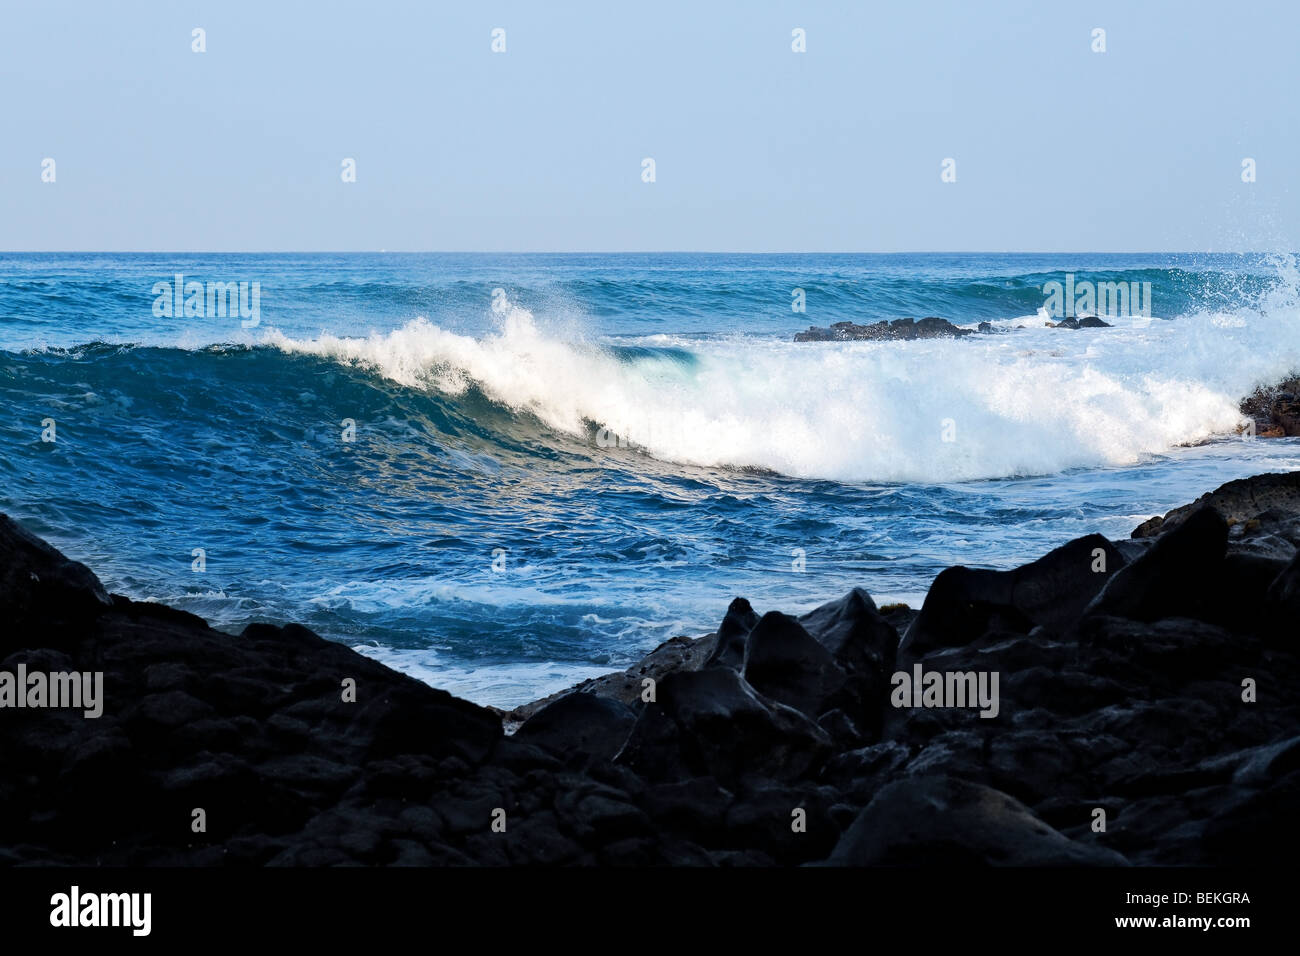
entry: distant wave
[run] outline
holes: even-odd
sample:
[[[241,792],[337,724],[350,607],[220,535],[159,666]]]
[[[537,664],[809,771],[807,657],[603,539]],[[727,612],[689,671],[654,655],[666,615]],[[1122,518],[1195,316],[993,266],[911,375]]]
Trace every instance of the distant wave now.
[[[932,276],[921,279],[914,273],[838,279],[820,277],[810,282],[793,272],[761,285],[749,272],[730,280],[725,274],[709,276],[708,281],[673,271],[653,277],[582,277],[566,280],[566,293],[576,301],[591,304],[597,314],[634,317],[644,313],[706,316],[714,312],[748,308],[757,313],[771,310],[774,285],[799,284],[825,310],[867,318],[935,315],[960,323],[1035,312],[1044,302],[1044,284],[1064,279],[1061,271],[1030,272],[1017,275]],[[1276,285],[1277,274],[1268,268],[1239,272],[1211,269],[1145,268],[1077,270],[1076,278],[1095,282],[1150,282],[1158,291],[1163,315],[1179,315],[1209,306],[1229,308],[1256,300]],[[340,297],[342,301],[380,301],[417,310],[481,302],[482,283],[458,282],[438,297],[405,283],[368,282],[364,283],[322,282],[304,288],[304,293]]]

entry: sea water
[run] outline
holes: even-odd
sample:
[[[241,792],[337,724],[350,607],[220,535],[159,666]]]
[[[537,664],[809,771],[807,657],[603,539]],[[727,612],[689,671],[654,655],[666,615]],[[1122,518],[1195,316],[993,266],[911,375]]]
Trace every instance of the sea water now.
[[[732,597],[746,596],[758,611],[802,612],[860,585],[878,601],[917,603],[943,566],[1013,567],[1085,532],[1125,538],[1135,525],[1238,476],[1300,468],[1300,443],[1242,435],[1241,397],[1300,368],[1300,288],[1295,257],[1158,255],[504,255],[501,254],[0,254],[0,508],[93,569],[113,592],[179,606],[233,632],[254,621],[295,622],[477,702],[511,706],[630,663],[668,637],[712,631]],[[1064,283],[1149,283],[1148,307],[1106,317],[1111,329],[1046,328],[1043,307]],[[979,332],[956,340],[794,343],[807,326],[936,315]]]

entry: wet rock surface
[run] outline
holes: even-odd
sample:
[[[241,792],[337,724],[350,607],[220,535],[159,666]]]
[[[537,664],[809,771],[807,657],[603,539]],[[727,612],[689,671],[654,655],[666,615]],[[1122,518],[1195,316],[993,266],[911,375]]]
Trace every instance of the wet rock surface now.
[[[1271,387],[1257,389],[1253,394],[1242,401],[1240,410],[1255,422],[1255,434],[1260,437],[1300,436],[1300,377],[1293,376]]]
[[[797,618],[737,599],[714,636],[670,640],[634,666],[506,715],[454,698],[294,625],[251,625],[238,636],[216,631],[191,614],[107,594],[93,574],[3,517],[0,528],[0,862],[59,864],[276,865],[1102,865],[1264,863],[1300,851],[1295,808],[1300,789],[1299,476],[1264,475],[1232,483],[1139,529],[1128,543],[1087,535],[1011,572],[953,568],[938,576],[920,612],[878,607],[861,588]],[[26,673],[103,672],[101,717],[83,717],[84,707],[14,707],[19,667]]]
[[[979,322],[976,330],[961,327],[939,317],[928,317],[917,320],[909,317],[866,324],[843,321],[824,327],[810,326],[808,330],[794,334],[794,342],[885,341],[908,341],[921,339],[958,338],[975,334],[993,334],[1003,332],[989,322]],[[1111,324],[1096,316],[1067,317],[1055,322],[1046,320],[1044,327],[1076,330],[1083,329],[1110,328]]]
[[[847,321],[834,323],[829,328],[811,327],[806,331],[795,334],[794,341],[799,342],[832,341],[875,341],[955,338],[973,334],[971,330],[958,327],[943,318],[928,317],[919,320],[904,318],[893,320],[882,320],[873,324],[862,325]]]

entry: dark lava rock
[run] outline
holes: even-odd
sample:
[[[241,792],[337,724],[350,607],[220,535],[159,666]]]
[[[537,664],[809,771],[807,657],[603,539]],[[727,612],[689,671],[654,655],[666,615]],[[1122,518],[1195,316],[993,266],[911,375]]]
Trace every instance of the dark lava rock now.
[[[918,321],[911,318],[905,318],[888,321],[883,320],[869,325],[860,325],[847,321],[835,323],[828,328],[811,327],[805,332],[795,333],[795,342],[908,340],[942,338],[956,338],[972,334],[972,330],[960,328],[941,318],[927,317]]]
[[[191,614],[106,594],[94,575],[4,519],[0,520],[0,604],[20,625],[4,628],[0,670],[103,672],[103,716],[87,719],[79,709],[0,710],[0,763],[20,771],[0,787],[0,844],[23,844],[23,862],[175,863],[208,861],[207,850],[236,840],[244,859],[264,863],[285,849],[282,837],[312,841],[306,833],[317,815],[350,805],[362,821],[369,811],[343,795],[364,779],[375,762],[407,752],[424,761],[452,755],[470,762],[485,760],[501,737],[500,721],[492,712],[411,679],[298,626],[253,625],[238,637],[211,629]],[[206,811],[207,832],[191,830],[193,808]],[[356,702],[343,701],[343,680],[356,681]]]
[[[634,666],[505,715],[519,733],[503,737],[502,715],[430,688],[296,625],[252,624],[238,636],[217,632],[191,614],[106,594],[93,573],[0,518],[0,671],[103,671],[104,715],[89,720],[73,709],[0,709],[0,863],[100,865],[569,865],[1024,864],[1255,865],[1300,854],[1300,692],[1299,608],[1300,478],[1268,475],[1226,485],[1191,508],[1177,509],[1144,536],[1117,543],[1088,535],[1014,571],[951,568],[938,575],[921,610],[875,604],[861,588],[796,618],[733,601],[716,636],[667,640]],[[998,715],[984,718],[977,707],[894,707],[890,696],[892,670],[997,676]],[[1091,832],[1092,812],[1100,806],[1109,816],[1105,833]],[[206,832],[190,829],[195,807],[207,813]],[[341,699],[343,680],[356,681],[356,703]]]
[[[69,560],[54,548],[28,532],[6,515],[0,515],[0,619],[6,623],[0,641],[0,653],[22,645],[22,633],[40,633],[47,646],[60,647],[70,640],[69,632],[112,606],[113,602],[96,577],[85,565]]]
[[[1123,555],[1101,535],[1089,535],[1067,543],[1030,564],[1005,572],[959,567],[948,568],[935,578],[919,615],[908,628],[899,653],[911,659],[933,648],[965,644],[990,631],[1027,633],[1039,624],[1053,630],[1066,630],[1125,563]]]
[[[828,651],[836,663],[850,673],[866,672],[883,674],[891,670],[899,636],[894,627],[881,613],[868,593],[863,588],[855,588],[843,598],[826,603],[798,618],[798,623]]]
[[[1075,330],[1087,328],[1109,328],[1113,326],[1096,316],[1086,316],[1081,318],[1071,317],[1066,317],[1055,323],[1047,323],[1048,327],[1070,329]]]
[[[1242,534],[1275,526],[1286,527],[1300,515],[1300,472],[1259,475],[1228,482],[1190,504],[1172,510],[1163,516],[1156,516],[1142,523],[1131,533],[1134,538],[1154,537],[1174,529],[1194,513],[1206,507],[1212,508],[1222,516],[1230,528],[1238,528]],[[1249,525],[1262,519],[1266,527],[1250,529]]]
[[[1279,437],[1300,435],[1300,377],[1293,376],[1272,387],[1260,388],[1241,402],[1240,409],[1242,413],[1251,417],[1255,424],[1256,435],[1260,437]]]
[[[919,320],[908,318],[881,321],[864,325],[846,321],[837,322],[828,327],[811,326],[807,331],[795,333],[794,342],[879,341],[905,341],[921,339],[958,338],[976,333],[970,329],[960,327],[942,318],[927,317]],[[1047,323],[1048,327],[1073,329],[1090,328],[1109,328],[1110,324],[1093,315],[1080,319],[1069,317],[1055,323]],[[979,333],[992,333],[996,330],[990,322],[980,322],[976,328]]]
[[[727,811],[724,822],[725,832],[720,840],[738,849],[760,846],[779,863],[791,864],[824,859],[835,847],[841,832],[829,811],[837,798],[832,788],[770,784],[744,792]]]
[[[735,799],[733,794],[721,786],[714,777],[693,777],[680,782],[658,784],[648,789],[642,797],[641,807],[654,821],[657,826],[682,833],[690,839],[708,841],[722,830],[726,811]]]
[[[700,669],[712,658],[718,634],[712,634],[697,638],[677,636],[662,643],[640,661],[623,671],[586,680],[573,687],[516,708],[504,716],[507,726],[521,724],[544,707],[572,693],[581,692],[614,699],[639,709],[643,702],[642,698],[647,689],[646,680],[657,682],[670,673]],[[738,657],[735,668],[741,665]]]
[[[796,779],[815,769],[833,751],[832,741],[814,722],[796,710],[762,696],[738,674],[728,668],[710,668],[701,671],[671,673],[658,687],[657,702],[644,707],[618,760],[647,779],[674,780],[695,776],[712,776],[727,787],[752,774],[779,780]]]
[[[835,662],[831,654],[806,631],[796,619],[778,612],[769,612],[763,616],[748,636],[745,646],[743,676],[753,688],[770,698],[815,718],[825,711],[828,700],[844,686],[846,675]]]
[[[1147,552],[1116,573],[1087,608],[1085,614],[1104,614],[1149,621],[1168,616],[1195,616],[1192,608],[1203,607],[1206,598],[1212,596],[1227,548],[1228,526],[1222,515],[1213,507],[1203,506],[1177,523],[1173,530],[1165,532]]]
[[[828,863],[849,866],[896,865],[1041,866],[1045,865],[1104,866],[1125,865],[1124,857],[1102,845],[1072,841],[1042,821],[1017,800],[994,789],[966,781],[941,777],[919,777],[893,782],[882,789],[839,841]]]
[[[1282,634],[1289,632],[1291,642],[1297,642],[1300,638],[1296,631],[1297,622],[1300,622],[1300,551],[1296,556],[1277,576],[1270,584],[1265,596],[1265,612],[1268,616],[1268,621],[1275,633]]]
[[[582,754],[590,758],[612,759],[622,747],[636,719],[635,712],[627,705],[617,700],[583,692],[573,692],[549,704],[531,717],[516,732],[514,739],[535,744],[560,754]]]
[[[759,618],[745,598],[736,598],[730,604],[723,621],[718,630],[713,651],[705,663],[706,667],[725,666],[737,671],[743,666],[746,640],[750,632],[759,623]]]
[[[802,616],[798,620],[805,630],[829,651],[835,663],[846,675],[843,688],[826,702],[836,706],[831,711],[818,715],[821,725],[838,740],[855,746],[865,741],[878,739],[882,720],[880,703],[887,697],[899,641],[898,632],[890,619],[883,615],[865,590],[856,588],[844,597],[827,603]]]

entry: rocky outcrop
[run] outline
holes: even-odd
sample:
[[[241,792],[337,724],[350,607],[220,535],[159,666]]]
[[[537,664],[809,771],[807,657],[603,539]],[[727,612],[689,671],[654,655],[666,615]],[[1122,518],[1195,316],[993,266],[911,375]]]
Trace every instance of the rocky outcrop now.
[[[1048,321],[1044,323],[1045,327],[1054,328],[1063,328],[1075,330],[1089,328],[1108,328],[1113,326],[1107,322],[1096,316],[1085,316],[1083,317],[1066,317],[1056,322]]]
[[[1255,434],[1260,437],[1300,436],[1300,377],[1293,375],[1276,385],[1269,387],[1261,387],[1241,402],[1241,412],[1252,419],[1255,425]]]
[[[1021,803],[1003,792],[955,778],[918,776],[901,779],[884,786],[841,839],[829,861],[833,865],[1008,865],[1034,866],[1055,865],[1124,865],[1124,857],[1098,843],[1071,840],[1046,824]]]
[[[385,832],[364,810],[398,781],[402,790],[460,776],[486,759],[503,737],[499,719],[492,712],[410,679],[296,625],[250,625],[239,637],[219,632],[188,613],[108,595],[92,574],[0,516],[0,763],[8,769],[0,790],[0,861],[103,863],[342,862],[353,857],[345,844],[372,862],[396,862],[402,855],[397,828]],[[84,708],[15,706],[18,674],[100,674],[101,715],[87,718]],[[207,832],[195,832],[199,810]]]
[[[1288,557],[1300,543],[1300,472],[1265,474],[1229,482],[1199,498],[1193,503],[1174,509],[1163,516],[1154,516],[1141,524],[1131,533],[1134,539],[1151,538],[1173,529],[1198,510],[1209,507],[1223,517],[1229,529],[1229,546],[1239,549],[1247,544],[1258,545],[1261,537],[1274,536],[1283,540],[1276,542],[1275,554]]]
[[[1213,603],[1222,577],[1229,528],[1222,515],[1210,507],[1202,507],[1189,515],[1157,540],[1151,548],[1114,574],[1088,606],[1086,614],[1115,616],[1133,620],[1152,621],[1172,617],[1203,617],[1206,606]]]
[[[910,658],[942,646],[963,646],[983,634],[994,632],[1026,634],[1039,625],[1060,630],[1068,628],[1105,584],[1126,562],[1122,554],[1104,537],[1094,534],[1069,542],[1028,565],[1007,572],[953,567],[938,574],[918,615],[906,632],[901,651]]]
[[[805,332],[795,333],[794,342],[830,341],[868,341],[955,338],[973,334],[971,330],[961,328],[941,318],[928,317],[918,320],[904,318],[888,321],[884,320],[868,325],[861,325],[846,321],[834,323],[829,328],[811,327]]]
[[[878,607],[861,588],[798,617],[735,600],[714,636],[668,641],[635,666],[510,714],[507,734],[500,715],[419,683],[295,625],[252,625],[237,636],[216,631],[189,614],[108,594],[92,574],[7,519],[0,523],[0,834],[0,862],[61,864],[680,865],[1134,865],[1261,863],[1300,851],[1295,805],[1300,789],[1300,563],[1293,523],[1300,517],[1297,477],[1268,475],[1229,484],[1117,543],[1090,534],[1014,571],[950,568],[937,577],[920,612]],[[20,674],[103,673],[102,716],[71,708],[13,706],[13,680]]]
[[[978,333],[990,334],[998,330],[989,322],[979,322],[976,330],[963,328],[939,317],[927,317],[919,320],[911,318],[884,320],[869,324],[859,324],[848,321],[837,322],[828,327],[810,326],[808,330],[795,333],[794,342],[877,341],[910,340],[944,338],[958,338]],[[1046,321],[1044,327],[1074,329],[1108,328],[1112,325],[1094,315],[1081,318],[1067,317],[1057,322]]]

